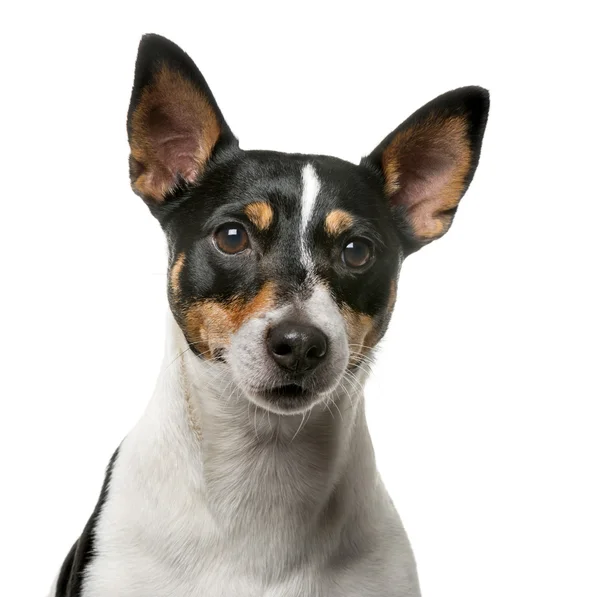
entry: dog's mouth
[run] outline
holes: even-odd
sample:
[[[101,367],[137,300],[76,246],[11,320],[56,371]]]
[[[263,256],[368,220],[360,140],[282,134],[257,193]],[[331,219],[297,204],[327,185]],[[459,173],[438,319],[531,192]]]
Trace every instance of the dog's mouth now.
[[[264,398],[270,401],[279,401],[283,399],[296,400],[308,397],[312,394],[299,384],[292,383],[264,390],[261,393]]]
[[[299,398],[310,393],[300,385],[295,383],[290,383],[263,391],[264,396],[273,396],[274,399],[281,398]]]
[[[301,385],[296,383],[291,383],[269,388],[255,389],[252,393],[253,399],[261,403],[269,409],[282,414],[302,411],[315,401],[317,395],[315,392],[308,390]]]

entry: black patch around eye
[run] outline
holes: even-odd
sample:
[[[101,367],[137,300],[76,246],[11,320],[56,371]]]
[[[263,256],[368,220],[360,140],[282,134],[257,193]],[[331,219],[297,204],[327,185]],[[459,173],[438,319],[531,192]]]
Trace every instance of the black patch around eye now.
[[[236,254],[241,252],[249,247],[249,240],[247,232],[240,224],[234,223],[227,223],[219,227],[214,234],[215,243],[219,250],[227,254]]]
[[[351,268],[360,268],[366,266],[371,261],[373,253],[372,245],[368,241],[361,239],[351,239],[346,245],[342,252],[342,257],[345,264]]]

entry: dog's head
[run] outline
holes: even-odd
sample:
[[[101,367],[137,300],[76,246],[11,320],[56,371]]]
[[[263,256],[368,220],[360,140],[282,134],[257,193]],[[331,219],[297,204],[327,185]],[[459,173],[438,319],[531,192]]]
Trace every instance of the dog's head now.
[[[278,413],[303,411],[335,390],[346,372],[360,365],[384,334],[395,303],[398,269],[404,257],[446,233],[477,166],[489,103],[487,91],[474,86],[445,93],[417,111],[357,165],[331,157],[241,150],[196,65],[180,48],[160,36],[148,35],[141,40],[128,119],[131,184],[163,226],[170,248],[168,290],[171,309],[196,357],[222,363],[223,374],[232,376],[250,400]]]

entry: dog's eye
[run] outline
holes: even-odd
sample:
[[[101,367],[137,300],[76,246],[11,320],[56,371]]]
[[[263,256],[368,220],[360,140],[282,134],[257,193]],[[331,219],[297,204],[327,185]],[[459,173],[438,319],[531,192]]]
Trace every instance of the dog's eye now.
[[[222,225],[215,231],[214,238],[216,246],[223,252],[227,254],[235,254],[240,253],[249,247],[249,240],[247,232],[240,224],[234,223],[229,223]]]
[[[346,245],[342,253],[342,258],[345,265],[351,268],[360,268],[365,266],[372,258],[373,252],[371,243],[365,239],[356,238],[350,240]]]

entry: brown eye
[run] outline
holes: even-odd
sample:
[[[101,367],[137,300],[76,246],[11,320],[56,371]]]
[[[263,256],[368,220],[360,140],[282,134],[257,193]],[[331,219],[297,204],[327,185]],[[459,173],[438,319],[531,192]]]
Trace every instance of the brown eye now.
[[[247,233],[243,227],[236,223],[228,223],[219,227],[214,234],[215,244],[221,251],[227,254],[236,254],[241,252],[249,247],[249,239]]]
[[[342,253],[343,262],[350,268],[360,268],[366,265],[371,260],[373,252],[372,250],[372,246],[368,241],[358,238],[356,239],[351,239],[346,245]]]

